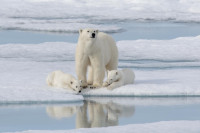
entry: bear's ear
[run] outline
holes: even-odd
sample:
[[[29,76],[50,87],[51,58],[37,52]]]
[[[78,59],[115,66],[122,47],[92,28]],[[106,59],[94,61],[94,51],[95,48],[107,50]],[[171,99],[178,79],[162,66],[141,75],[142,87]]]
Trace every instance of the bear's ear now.
[[[98,31],[100,30],[96,30],[96,33],[100,32]]]
[[[81,34],[83,30],[81,29],[79,29],[79,34]]]
[[[116,72],[116,75],[118,75],[118,72]]]
[[[73,84],[72,80],[70,83]]]

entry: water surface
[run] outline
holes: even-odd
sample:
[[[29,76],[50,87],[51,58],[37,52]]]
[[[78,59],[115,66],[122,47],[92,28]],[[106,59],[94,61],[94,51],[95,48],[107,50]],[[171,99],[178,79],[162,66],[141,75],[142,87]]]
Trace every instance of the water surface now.
[[[79,128],[85,128],[102,127],[123,125],[141,123],[147,123],[163,121],[190,120],[200,120],[200,98],[196,97],[192,98],[183,97],[159,98],[119,98],[97,98],[99,97],[94,98],[90,97],[85,100],[82,104],[57,104],[35,105],[10,105],[8,106],[4,105],[0,105],[0,132],[24,131],[25,130],[65,130]]]
[[[140,22],[124,20],[125,21],[115,22],[115,24],[123,28],[117,32],[113,32],[109,33],[116,41],[125,40],[149,39],[163,40],[172,39],[179,37],[194,36],[200,35],[200,23],[184,23],[162,22]],[[0,44],[15,43],[21,43],[30,44],[34,43],[53,42],[69,42],[76,43],[78,38],[78,29],[75,33],[73,32],[61,33],[63,32],[42,32],[44,31],[38,32],[29,31],[13,30],[0,30]]]

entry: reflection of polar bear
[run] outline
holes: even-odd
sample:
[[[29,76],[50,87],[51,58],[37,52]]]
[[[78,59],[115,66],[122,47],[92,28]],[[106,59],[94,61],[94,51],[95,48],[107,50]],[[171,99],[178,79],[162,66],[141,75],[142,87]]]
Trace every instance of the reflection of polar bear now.
[[[79,36],[78,43],[76,49],[76,72],[79,80],[83,80],[84,81],[83,86],[87,86],[87,84],[93,85],[94,87],[98,87],[102,86],[103,81],[105,73],[105,70],[112,70],[117,68],[118,62],[118,50],[115,42],[112,38],[112,37],[106,34],[93,29],[86,29],[82,30],[83,29],[79,30]],[[86,76],[88,65],[89,69],[88,80],[87,80]]]
[[[61,71],[53,71],[55,72],[50,73],[47,78],[46,81],[49,86],[61,88],[67,89],[71,89],[75,91],[80,93],[82,88],[81,87],[81,82],[83,81],[79,81],[75,79],[72,75],[64,73]]]
[[[90,103],[89,106],[89,112],[91,124],[91,127],[104,127],[108,126],[109,121],[108,121],[106,113],[103,111],[105,111],[103,107],[105,107],[101,104],[97,103]],[[117,122],[118,121],[114,122],[117,126]]]
[[[103,104],[92,101],[85,101],[84,105],[82,107],[78,107],[77,109],[76,122],[76,128],[82,128],[97,127],[101,127],[114,126],[118,125],[118,121],[120,117],[124,117],[125,116],[129,117],[133,115],[135,110],[134,106],[126,106],[114,103],[111,100],[109,103]]]
[[[101,127],[114,126],[118,124],[118,119],[112,120],[108,119],[107,108],[105,105],[93,102],[85,102],[85,104],[81,107],[77,109],[76,122],[76,128],[82,128],[97,127]],[[117,117],[119,116],[114,116]]]
[[[78,107],[77,109],[76,118],[76,128],[87,128],[91,127],[91,125],[88,119],[87,110],[87,106],[88,106],[87,102],[84,102],[84,105],[82,107]]]
[[[133,115],[135,111],[135,110],[134,106],[128,106],[115,103],[111,101],[112,102],[107,103],[106,106],[108,109],[108,119],[113,120],[119,119],[117,118],[119,117],[129,117]]]
[[[125,69],[121,70],[114,70],[108,71],[108,75],[107,80],[108,81],[104,82],[103,86],[107,86],[108,89],[113,89],[119,87],[123,85],[130,84],[134,83],[135,76],[134,72],[130,69]]]
[[[51,107],[47,107],[46,109],[46,113],[47,111],[48,115],[54,118],[59,119],[66,117],[70,117],[74,114],[76,113],[76,107],[75,106],[71,107],[67,107],[57,106],[53,106]]]

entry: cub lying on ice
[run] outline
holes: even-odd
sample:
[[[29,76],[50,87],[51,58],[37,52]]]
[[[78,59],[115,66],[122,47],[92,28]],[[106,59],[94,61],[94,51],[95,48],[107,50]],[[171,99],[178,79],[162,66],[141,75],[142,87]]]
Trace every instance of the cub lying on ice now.
[[[107,81],[105,82],[104,82],[103,86],[106,87],[108,88],[106,89],[112,89],[128,84],[133,84],[134,82],[135,76],[134,72],[130,69],[123,69],[121,70],[114,70],[108,71]]]
[[[53,71],[53,72],[49,74],[46,80],[46,81],[49,86],[61,88],[67,89],[71,89],[79,93],[81,92],[82,86],[81,88],[82,81],[79,81],[72,76],[72,75],[64,73],[61,71],[56,70],[58,71]]]

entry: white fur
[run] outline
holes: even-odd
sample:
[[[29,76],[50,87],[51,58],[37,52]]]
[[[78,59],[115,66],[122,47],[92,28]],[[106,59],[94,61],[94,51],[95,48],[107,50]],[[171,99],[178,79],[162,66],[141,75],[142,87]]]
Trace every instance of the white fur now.
[[[135,75],[133,71],[130,69],[124,69],[120,70],[114,70],[108,71],[108,75],[106,83],[105,81],[103,85],[105,87],[107,86],[108,89],[112,89],[117,88],[124,85],[129,84],[133,84],[135,79]]]
[[[62,71],[56,70],[58,71],[53,71],[53,72],[49,74],[46,80],[47,84],[52,87],[55,87],[67,89],[71,89],[77,92],[81,91],[82,87],[81,86],[81,81],[79,81],[72,76],[72,75],[64,73]]]
[[[79,80],[83,80],[84,81],[83,86],[87,86],[89,84],[95,86],[93,87],[98,87],[102,86],[103,81],[105,74],[105,70],[112,70],[117,69],[118,61],[118,50],[115,42],[112,37],[102,32],[98,32],[98,30],[90,29],[81,29],[79,32],[79,36],[78,43],[76,49],[76,72]],[[94,38],[92,38],[92,34],[96,34]],[[88,79],[87,79],[86,75],[88,69]]]

